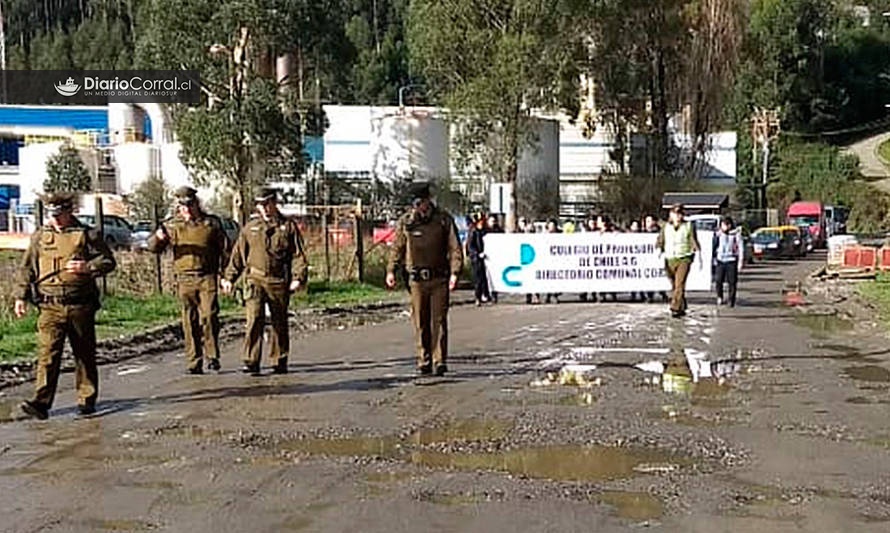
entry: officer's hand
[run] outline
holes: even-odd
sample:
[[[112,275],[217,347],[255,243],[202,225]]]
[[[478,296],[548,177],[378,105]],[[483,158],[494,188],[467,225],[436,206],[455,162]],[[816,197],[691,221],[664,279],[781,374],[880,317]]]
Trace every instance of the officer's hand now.
[[[224,294],[230,294],[232,291],[233,285],[230,281],[226,279],[222,279],[220,282],[221,289]]]
[[[27,304],[24,300],[16,299],[14,305],[14,312],[17,318],[21,318],[26,314],[27,310]]]
[[[396,279],[394,273],[387,273],[385,281],[386,286],[391,289],[395,287],[396,283]]]
[[[485,253],[480,253],[478,257],[481,259],[485,259],[487,257]]]
[[[89,268],[85,260],[79,259],[72,259],[67,262],[65,266],[65,270],[67,273],[81,275],[89,273]]]
[[[457,284],[458,279],[457,275],[453,274],[452,274],[449,279],[449,290],[454,290]]]
[[[299,280],[293,280],[290,284],[289,288],[290,292],[294,292],[298,291],[301,287],[301,281]]]
[[[155,238],[158,240],[163,241],[167,239],[167,235],[166,231],[162,228],[158,228],[155,233]]]

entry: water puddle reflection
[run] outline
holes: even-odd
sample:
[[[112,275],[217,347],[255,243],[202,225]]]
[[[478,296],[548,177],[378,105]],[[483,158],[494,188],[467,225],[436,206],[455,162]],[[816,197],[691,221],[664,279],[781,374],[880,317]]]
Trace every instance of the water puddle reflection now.
[[[275,449],[312,455],[369,457],[400,460],[429,468],[475,471],[481,470],[502,472],[532,478],[548,479],[558,481],[603,481],[626,478],[639,475],[652,475],[672,472],[691,464],[689,459],[646,448],[570,445],[528,447],[501,451],[457,452],[433,450],[423,447],[432,444],[471,441],[491,442],[504,439],[512,429],[512,423],[495,420],[464,420],[444,427],[420,430],[405,438],[394,436],[373,437],[365,436],[346,438],[319,438],[299,439],[276,443]],[[366,476],[368,482],[387,483],[409,477],[410,473],[379,473]]]
[[[833,314],[811,314],[803,313],[794,317],[793,322],[795,325],[809,330],[812,336],[816,338],[828,338],[835,335],[851,331],[854,329],[854,323],[850,320],[839,317]]]

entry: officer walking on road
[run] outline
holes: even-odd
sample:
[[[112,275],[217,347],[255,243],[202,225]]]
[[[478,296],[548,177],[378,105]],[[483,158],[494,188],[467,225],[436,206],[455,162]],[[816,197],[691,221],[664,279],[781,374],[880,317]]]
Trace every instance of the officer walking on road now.
[[[302,237],[295,221],[282,215],[278,210],[276,190],[265,187],[255,199],[258,216],[250,220],[243,228],[235,244],[222,286],[225,292],[231,292],[233,284],[243,273],[246,278],[245,298],[247,330],[244,346],[244,366],[241,371],[259,376],[266,305],[270,309],[272,332],[270,354],[274,374],[285,374],[288,370],[289,341],[288,310],[290,295],[306,285],[308,276],[308,265],[303,246]]]
[[[207,359],[207,369],[219,372],[221,367],[219,359],[219,336],[220,328],[218,294],[218,277],[225,265],[229,243],[219,218],[202,210],[195,189],[184,185],[173,193],[177,204],[176,216],[162,225],[148,241],[148,250],[157,253],[163,253],[168,247],[172,249],[174,258],[173,263],[181,306],[181,315],[189,374],[203,374],[202,357]]]
[[[20,266],[14,308],[15,315],[20,318],[26,314],[28,300],[38,306],[39,314],[37,323],[38,351],[34,399],[23,402],[21,408],[28,416],[42,420],[47,419],[53,403],[61,368],[62,354],[66,337],[70,342],[76,366],[75,378],[79,414],[88,415],[95,413],[98,391],[98,372],[96,358],[95,316],[100,306],[99,292],[95,279],[113,271],[117,264],[112,253],[98,231],[80,222],[74,215],[75,195],[71,193],[56,193],[45,196],[44,201],[50,216],[49,223],[34,232]]]
[[[657,238],[656,247],[664,254],[666,272],[671,281],[672,293],[670,307],[673,318],[679,318],[686,314],[687,304],[685,294],[685,287],[693,259],[700,249],[695,230],[690,222],[684,221],[685,213],[683,205],[675,205],[671,208],[669,222],[665,224]]]
[[[448,334],[447,317],[449,302],[449,291],[454,290],[463,262],[463,255],[454,220],[449,214],[438,209],[431,201],[429,183],[416,183],[411,186],[412,209],[399,219],[387,269],[386,283],[389,288],[394,288],[396,281],[395,271],[399,267],[405,267],[409,277],[408,283],[411,297],[411,313],[415,337],[418,374],[425,375],[435,374],[442,377],[447,371]]]

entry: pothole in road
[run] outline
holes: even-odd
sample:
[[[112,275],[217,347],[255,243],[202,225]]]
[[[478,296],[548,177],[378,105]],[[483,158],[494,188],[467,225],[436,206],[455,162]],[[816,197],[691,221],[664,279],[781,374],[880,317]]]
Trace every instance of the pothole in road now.
[[[851,366],[844,369],[844,374],[852,379],[860,381],[885,383],[890,382],[890,370],[880,366],[874,365],[865,365],[863,366]]]
[[[430,468],[475,471],[497,471],[525,477],[558,481],[605,481],[649,474],[662,474],[676,471],[691,464],[689,459],[646,448],[613,447],[598,445],[561,445],[517,448],[512,450],[464,452],[431,449],[424,446],[444,443],[497,441],[505,438],[513,427],[511,423],[494,420],[465,420],[440,428],[422,429],[405,438],[394,436],[373,437],[365,436],[346,438],[307,438],[275,443],[275,448],[280,451],[326,456],[368,457],[397,460]]]

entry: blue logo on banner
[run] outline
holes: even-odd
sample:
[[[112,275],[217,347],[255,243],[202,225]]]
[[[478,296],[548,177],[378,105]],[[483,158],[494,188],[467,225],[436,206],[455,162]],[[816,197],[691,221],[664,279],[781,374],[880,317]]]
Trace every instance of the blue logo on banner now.
[[[523,242],[520,246],[520,266],[510,266],[504,269],[502,273],[502,279],[505,284],[510,287],[521,287],[523,282],[510,279],[510,276],[522,270],[522,267],[530,265],[534,260],[536,256],[534,248],[529,244]]]

